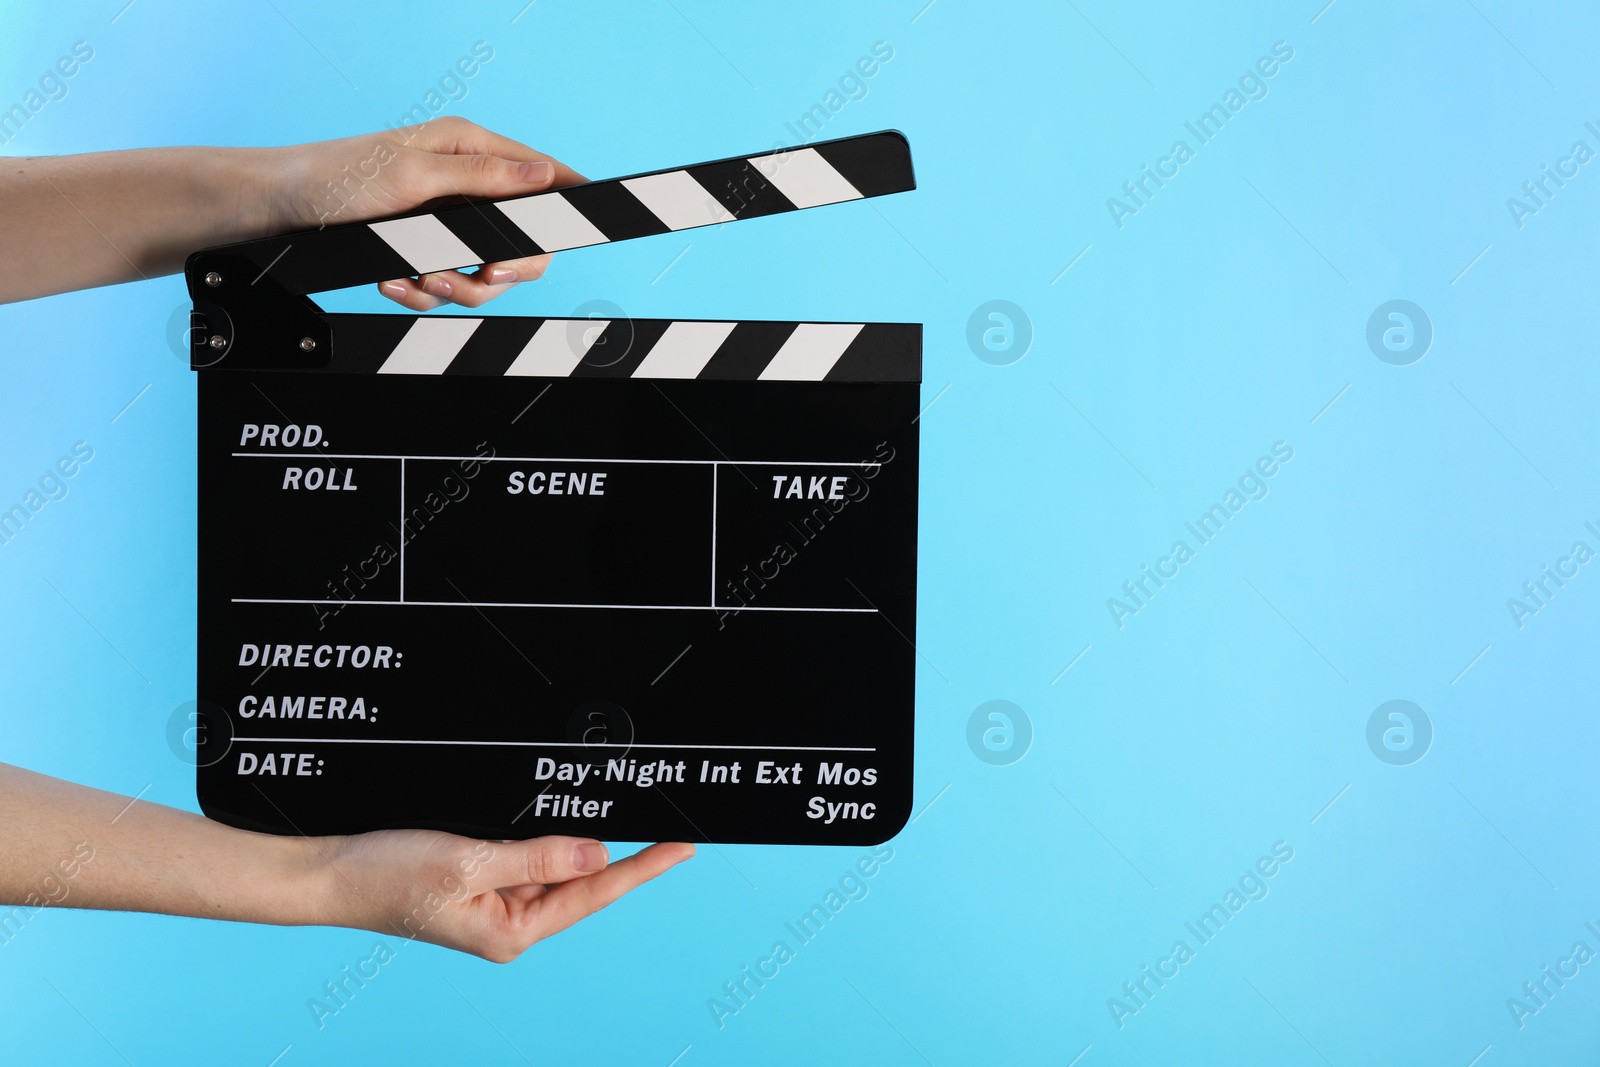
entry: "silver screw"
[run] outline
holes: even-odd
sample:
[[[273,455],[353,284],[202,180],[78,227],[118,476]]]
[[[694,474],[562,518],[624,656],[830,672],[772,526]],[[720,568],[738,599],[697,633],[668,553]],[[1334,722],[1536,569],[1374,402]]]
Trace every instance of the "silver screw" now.
[[[208,344],[213,349],[220,350],[227,346],[227,340],[222,335],[214,335],[210,337]]]
[[[302,351],[309,352],[313,351],[317,346],[316,341],[309,337],[300,339],[299,346]]]
[[[221,275],[214,271],[210,271],[203,277],[206,285],[214,288],[219,286],[223,280]]]

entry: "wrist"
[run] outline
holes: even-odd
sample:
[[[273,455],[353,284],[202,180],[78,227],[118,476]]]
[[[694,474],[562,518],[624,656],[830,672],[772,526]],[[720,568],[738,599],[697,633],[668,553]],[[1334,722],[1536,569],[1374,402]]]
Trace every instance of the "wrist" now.
[[[381,931],[393,929],[392,916],[402,910],[392,898],[395,887],[373,879],[365,861],[361,836],[336,836],[279,838],[288,847],[277,863],[286,899],[299,902],[292,915],[274,921],[289,925],[317,925]]]
[[[216,171],[210,178],[219,200],[217,211],[235,235],[230,240],[247,240],[304,228],[289,191],[298,188],[301,177],[294,173],[292,153],[287,149],[263,148],[218,149],[213,163]]]
[[[236,834],[248,835],[232,853],[241,860],[221,886],[219,895],[233,903],[220,909],[222,917],[283,926],[349,925],[342,913],[347,906],[347,897],[342,893],[328,838],[291,837],[234,830]]]
[[[362,193],[368,181],[360,175],[360,155],[348,139],[286,147],[245,150],[239,161],[250,171],[241,184],[249,189],[255,208],[251,221],[263,236],[317,228],[334,223],[354,221],[364,216],[362,212],[354,210],[352,201]]]

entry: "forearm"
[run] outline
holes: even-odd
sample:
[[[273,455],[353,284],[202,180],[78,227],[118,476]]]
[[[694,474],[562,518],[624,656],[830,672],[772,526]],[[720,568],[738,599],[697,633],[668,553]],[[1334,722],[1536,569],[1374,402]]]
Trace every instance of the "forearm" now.
[[[455,117],[446,116],[385,132],[279,148],[173,147],[54,157],[0,157],[0,303],[164,275],[180,270],[188,254],[202,248],[321,226],[390,217],[441,198],[502,199],[582,182],[581,175],[529,147]],[[380,287],[380,292],[417,312],[451,302],[475,308],[519,282],[539,278],[548,264],[548,254],[490,263],[474,273],[432,271],[425,281],[401,277]]]
[[[20,925],[15,908],[53,906],[152,912],[257,923],[347,926],[438,944],[508,963],[534,942],[570,925],[694,854],[691,844],[659,844],[611,864],[604,846],[590,839],[554,836],[511,842],[491,842],[424,830],[384,830],[347,837],[281,837],[238,830],[190,813],[101,791],[0,764],[0,944]]]
[[[272,187],[273,171],[284,166],[282,150],[186,147],[106,152],[72,156],[7,158],[0,161],[0,233],[5,234],[5,255],[0,258],[0,303],[168,274],[181,270],[185,256],[198,248],[264,235],[281,226],[266,190]]]
[[[333,903],[340,897],[331,881],[337,874],[317,849],[317,840],[257,834],[228,827],[191,813],[94,789],[0,764],[0,903],[156,912],[282,925],[341,924]]]

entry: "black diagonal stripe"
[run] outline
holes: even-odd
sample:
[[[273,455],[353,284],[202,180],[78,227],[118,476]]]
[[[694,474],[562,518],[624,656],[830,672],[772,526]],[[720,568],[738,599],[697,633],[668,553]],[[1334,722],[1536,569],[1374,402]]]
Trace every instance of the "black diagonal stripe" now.
[[[904,136],[895,131],[819,143],[811,146],[852,185],[866,198],[915,189],[915,180],[909,148]]]
[[[502,317],[493,316],[485,318],[444,371],[445,375],[503,375],[523,349],[544,320],[536,317]]]
[[[630,377],[671,324],[671,320],[641,319],[620,319],[611,321],[604,331],[591,346],[572,373],[572,377],[592,377],[621,378]]]
[[[543,249],[495,207],[489,204],[472,204],[437,212],[437,218],[478,256],[481,263],[498,262],[543,254]]]
[[[564,189],[561,194],[570,203],[610,240],[615,241],[659,234],[669,232],[669,228],[651,212],[618,180],[608,180]]]
[[[824,381],[873,382],[921,382],[922,324],[870,323],[865,325],[825,376]]]
[[[688,173],[726,208],[735,218],[742,219],[796,210],[796,206],[763,176],[761,172],[745,158],[686,168]]]
[[[698,375],[698,379],[755,380],[799,325],[793,322],[742,322],[737,324]]]
[[[338,373],[368,374],[377,372],[420,316],[401,314],[324,314],[331,331],[333,359],[321,370]]]
[[[292,295],[304,295],[351,285],[351,278],[371,277],[377,280],[407,277],[414,273],[410,264],[366,225],[362,224],[328,227],[319,232],[265,239],[234,247]]]

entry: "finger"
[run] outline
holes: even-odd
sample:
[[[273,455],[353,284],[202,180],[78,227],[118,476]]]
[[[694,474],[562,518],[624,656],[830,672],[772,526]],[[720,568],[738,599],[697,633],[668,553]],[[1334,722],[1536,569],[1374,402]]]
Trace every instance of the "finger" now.
[[[570,881],[552,889],[535,904],[537,915],[534,925],[538,938],[546,937],[570,926],[612,903],[628,892],[694,855],[694,845],[685,843],[662,843],[650,846],[633,855],[609,865],[603,871]]]
[[[380,293],[387,298],[413,311],[424,312],[441,306],[449,301],[426,292],[416,279],[404,278],[380,283],[378,287]]]
[[[583,182],[587,179],[552,157],[520,142],[488,130],[468,120],[452,116],[405,128],[408,145],[422,150],[447,154],[485,154],[522,162],[546,161],[555,165],[555,185],[559,187]]]
[[[604,845],[592,839],[562,836],[549,836],[493,846],[493,853],[472,880],[475,885],[485,888],[504,888],[523,885],[546,885],[566,882],[604,869],[610,857]]]
[[[401,198],[421,204],[439,198],[462,196],[484,199],[497,199],[534,193],[550,188],[554,179],[554,165],[546,161],[517,161],[486,154],[443,154],[412,150],[401,157],[404,162],[396,173],[403,188]]]
[[[428,311],[450,302],[467,307],[478,307],[506,291],[517,282],[540,279],[553,256],[545,255],[484,265],[472,274],[455,271],[436,272],[413,279],[398,279],[380,284],[379,288],[384,296],[413,310]]]
[[[492,284],[504,284],[512,282],[536,280],[544,275],[554,256],[548,253],[525,258],[487,263],[480,269],[479,274],[487,274],[487,280]],[[515,277],[510,277],[496,272],[511,272]]]
[[[417,280],[423,291],[433,298],[471,308],[479,307],[510,289],[518,281],[516,272],[499,269],[480,268],[477,272],[471,274],[455,271],[438,272],[421,276]]]

